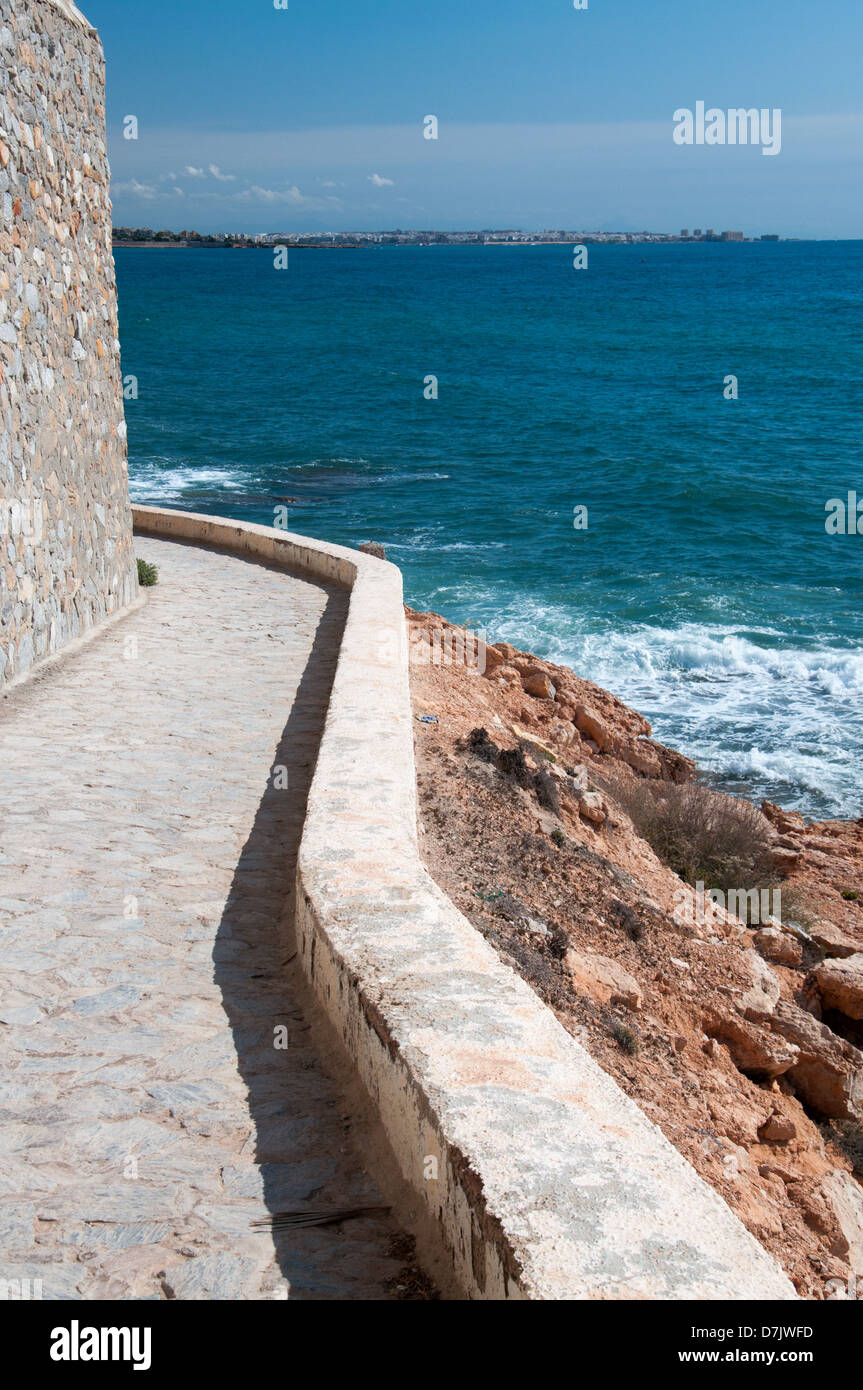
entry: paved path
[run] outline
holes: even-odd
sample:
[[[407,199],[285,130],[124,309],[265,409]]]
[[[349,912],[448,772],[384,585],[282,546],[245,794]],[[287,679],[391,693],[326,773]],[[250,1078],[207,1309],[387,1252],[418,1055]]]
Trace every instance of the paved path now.
[[[0,1279],[41,1278],[43,1298],[380,1298],[400,1264],[386,1253],[396,1228],[379,1216],[277,1237],[250,1226],[269,1211],[379,1204],[382,1200],[355,1156],[338,1091],[322,1070],[293,992],[284,918],[307,785],[344,613],[342,595],[238,558],[156,539],[137,538],[136,553],[159,564],[160,580],[146,605],[0,703]]]

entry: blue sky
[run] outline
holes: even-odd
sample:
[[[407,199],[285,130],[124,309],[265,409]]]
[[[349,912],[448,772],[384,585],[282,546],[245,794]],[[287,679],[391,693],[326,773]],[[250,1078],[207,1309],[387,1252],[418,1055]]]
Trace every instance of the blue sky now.
[[[267,0],[81,0],[84,13],[100,30],[108,64],[108,119],[116,224],[248,232],[409,227],[497,227],[658,230],[697,226],[820,237],[863,236],[863,95],[858,69],[863,48],[863,4],[851,0],[589,0],[587,11],[575,11],[571,0],[290,0],[286,11]],[[678,147],[672,141],[673,113],[702,100],[712,107],[782,108],[782,152],[766,159],[758,147]],[[441,123],[438,142],[424,140],[422,119],[433,113]],[[139,139],[123,139],[123,117],[138,116]]]

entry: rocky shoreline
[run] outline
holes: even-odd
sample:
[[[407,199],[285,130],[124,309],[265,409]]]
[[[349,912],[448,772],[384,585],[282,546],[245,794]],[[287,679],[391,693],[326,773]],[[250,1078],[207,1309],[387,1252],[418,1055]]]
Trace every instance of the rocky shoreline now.
[[[694,886],[683,882],[635,827],[636,798],[699,790],[692,760],[654,740],[648,721],[611,694],[567,669],[501,643],[484,649],[479,664],[452,658],[471,648],[467,634],[439,616],[408,610],[422,852],[427,866],[445,892],[725,1200],[785,1269],[806,1299],[838,1298],[863,1269],[863,820],[812,822],[769,803],[746,809],[757,837],[763,839],[775,906],[767,920],[737,915],[712,899],[703,913]]]

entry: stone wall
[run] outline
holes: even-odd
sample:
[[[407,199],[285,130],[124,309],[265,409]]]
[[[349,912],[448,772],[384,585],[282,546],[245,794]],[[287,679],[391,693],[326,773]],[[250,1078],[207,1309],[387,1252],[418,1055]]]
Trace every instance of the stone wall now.
[[[137,591],[129,504],[106,145],[103,54],[98,36],[70,0],[0,0],[0,483],[0,687],[134,599]]]

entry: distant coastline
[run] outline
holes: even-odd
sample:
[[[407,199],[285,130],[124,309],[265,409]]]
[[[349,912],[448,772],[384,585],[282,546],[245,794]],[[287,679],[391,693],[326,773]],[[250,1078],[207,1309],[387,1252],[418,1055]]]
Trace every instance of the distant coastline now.
[[[569,231],[530,233],[508,229],[473,232],[407,231],[399,230],[382,232],[293,234],[286,233],[206,235],[190,231],[153,231],[149,228],[116,228],[111,241],[115,248],[173,249],[227,249],[254,250],[285,246],[291,249],[323,249],[334,250],[371,249],[381,246],[523,246],[579,244],[594,245],[698,244],[703,243],[729,244],[777,242],[787,240],[774,233],[750,236],[738,231],[677,233],[616,233]]]

